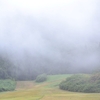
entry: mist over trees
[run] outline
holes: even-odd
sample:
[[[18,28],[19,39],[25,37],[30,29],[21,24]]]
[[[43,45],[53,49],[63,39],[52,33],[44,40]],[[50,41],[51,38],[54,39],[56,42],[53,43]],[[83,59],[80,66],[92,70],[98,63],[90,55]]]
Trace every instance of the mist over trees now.
[[[71,73],[69,74],[76,73],[91,73],[97,69],[98,69],[100,65],[99,62],[99,56],[96,55],[96,53],[99,54],[98,50],[99,46],[98,44],[98,48],[94,48],[94,51],[93,49],[88,50],[87,48],[82,49],[81,54],[80,52],[80,56],[79,54],[78,56],[79,52],[76,56],[76,52],[75,50],[74,52],[75,48],[72,52],[71,50],[70,53],[66,51],[64,56],[68,56],[66,58],[66,62],[61,61],[57,62],[55,58],[54,60],[46,58],[42,56],[35,57],[26,53],[23,58],[24,59],[19,59],[21,60],[14,58],[10,58],[10,56],[4,55],[0,56],[0,78],[3,79],[7,79],[12,78],[10,79],[14,78],[18,80],[30,80],[34,79],[39,75],[43,73],[50,74],[67,74]],[[93,60],[97,59],[96,58],[94,59],[95,55],[98,59],[94,62]],[[72,58],[75,57],[74,59]],[[92,59],[90,58],[93,57]],[[77,69],[72,69],[75,68]],[[75,54],[73,53],[75,52]]]
[[[13,1],[9,0],[9,1],[5,0],[5,1],[1,0],[0,3],[1,3],[0,18],[1,23],[0,24],[0,78],[14,78],[20,80],[29,80],[34,79],[39,75],[44,73],[49,74],[56,74],[79,73],[90,73],[94,71],[95,69],[100,67],[100,28],[99,29],[100,22],[99,17],[100,19],[99,8],[100,10],[99,4],[99,0],[86,0],[82,1],[76,0],[67,0],[67,3],[65,0],[61,2],[60,0],[49,1],[47,2],[46,0],[40,1],[42,0],[33,1],[29,0],[28,2],[25,0],[21,2],[18,1],[20,0]]]

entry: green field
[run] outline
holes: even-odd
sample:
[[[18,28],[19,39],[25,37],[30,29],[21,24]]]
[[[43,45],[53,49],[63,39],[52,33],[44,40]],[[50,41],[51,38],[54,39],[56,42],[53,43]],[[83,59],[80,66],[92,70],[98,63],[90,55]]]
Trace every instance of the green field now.
[[[46,82],[40,83],[36,83],[33,81],[18,81],[17,83],[16,90],[11,92],[1,92],[0,95],[0,100],[100,100],[100,93],[80,93],[74,92],[64,91],[59,89],[58,85],[61,81],[67,79],[65,78],[71,76],[69,75],[50,75],[52,76],[48,76],[48,78]]]

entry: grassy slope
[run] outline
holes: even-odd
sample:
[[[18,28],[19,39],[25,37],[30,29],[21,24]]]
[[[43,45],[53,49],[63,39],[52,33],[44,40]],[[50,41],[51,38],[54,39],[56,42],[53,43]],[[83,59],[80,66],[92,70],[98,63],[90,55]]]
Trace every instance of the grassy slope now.
[[[100,100],[100,94],[96,93],[92,94],[94,93],[90,94],[84,93],[77,93],[73,92],[63,91],[58,88],[58,84],[67,77],[71,75],[50,75],[52,76],[48,76],[48,80],[46,82],[40,83],[36,83],[31,81],[29,82],[30,81],[18,82],[17,84],[16,91],[10,92],[5,92],[0,94],[0,100]]]

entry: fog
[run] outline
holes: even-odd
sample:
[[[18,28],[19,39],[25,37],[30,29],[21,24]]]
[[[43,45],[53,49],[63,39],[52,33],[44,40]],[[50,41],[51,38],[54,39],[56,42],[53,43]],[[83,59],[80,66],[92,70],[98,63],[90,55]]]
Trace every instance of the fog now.
[[[73,72],[76,71],[76,72],[82,70],[88,70],[88,71],[100,66],[100,32],[100,27],[99,29],[100,23],[100,13],[99,15],[100,5],[99,7],[100,1],[98,0],[0,0],[0,53],[5,55],[8,56],[11,61],[17,66],[28,69],[32,69],[35,70],[35,68],[41,69],[45,72],[49,67],[49,71],[60,69],[63,69],[66,73],[66,68]]]

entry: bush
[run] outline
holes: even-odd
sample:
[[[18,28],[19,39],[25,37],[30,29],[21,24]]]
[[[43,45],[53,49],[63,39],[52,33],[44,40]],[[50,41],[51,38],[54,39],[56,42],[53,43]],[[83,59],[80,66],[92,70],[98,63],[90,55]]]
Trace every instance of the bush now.
[[[36,82],[43,82],[47,80],[47,75],[46,74],[42,74],[38,76],[37,75]]]
[[[74,75],[66,79],[65,81],[61,82],[59,86],[60,88],[61,89],[70,91],[79,92],[94,93],[98,93],[99,92],[100,94],[100,77],[99,79],[100,74],[97,74],[93,75],[89,77],[85,75]]]
[[[16,86],[16,82],[12,80],[8,79],[6,80],[0,80],[0,92],[6,91],[10,91],[14,90]]]

